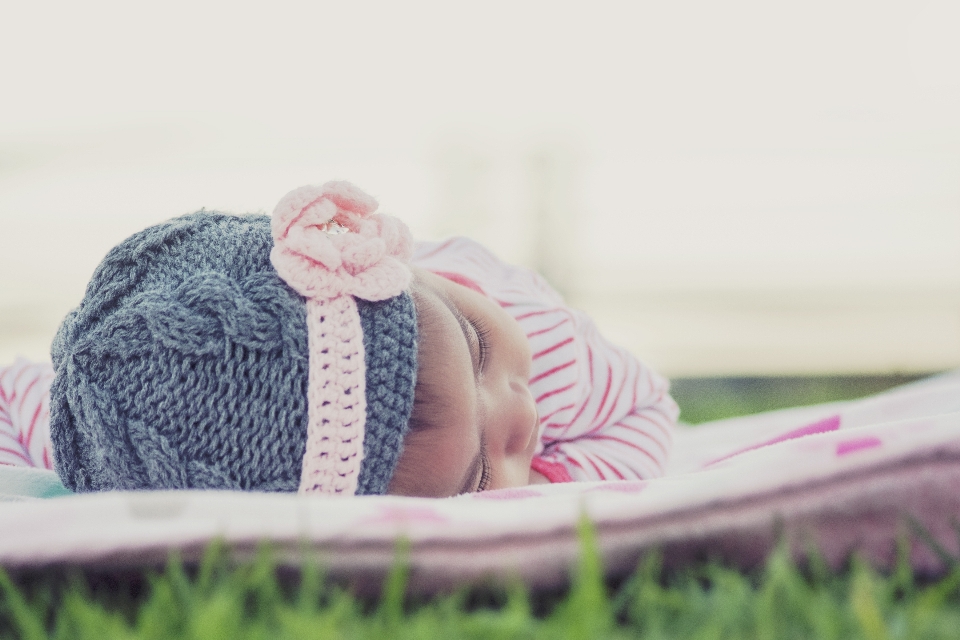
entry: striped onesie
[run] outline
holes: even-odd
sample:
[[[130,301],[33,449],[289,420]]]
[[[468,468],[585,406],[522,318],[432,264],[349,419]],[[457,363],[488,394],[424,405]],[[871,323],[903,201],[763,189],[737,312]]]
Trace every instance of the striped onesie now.
[[[488,295],[519,322],[530,342],[533,358],[530,385],[540,418],[540,442],[531,466],[553,482],[653,478],[664,474],[678,410],[668,392],[668,382],[625,351],[606,342],[586,315],[568,307],[541,277],[529,270],[504,264],[482,246],[466,238],[454,238],[441,243],[417,243],[413,264]],[[19,360],[11,366],[0,368],[0,464],[52,468],[49,428],[48,393],[53,377],[52,366]]]
[[[466,238],[453,238],[440,243],[417,243],[413,261],[415,265],[486,294],[515,318],[527,335],[533,356],[530,384],[540,418],[540,442],[531,466],[553,482],[654,478],[664,474],[679,408],[668,394],[669,383],[626,351],[607,342],[586,315],[565,305],[560,296],[536,272],[504,263],[479,244]]]
[[[52,448],[49,435],[49,389],[54,376],[51,365],[47,363],[32,363],[19,357],[13,365],[0,368],[0,464],[36,467],[52,469]]]

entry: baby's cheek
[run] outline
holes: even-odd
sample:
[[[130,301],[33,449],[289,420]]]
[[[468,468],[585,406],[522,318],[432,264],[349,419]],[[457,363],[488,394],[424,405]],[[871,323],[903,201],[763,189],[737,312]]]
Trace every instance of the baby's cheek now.
[[[518,457],[514,457],[504,463],[504,468],[499,480],[493,488],[499,489],[520,487],[535,483],[532,480],[532,473],[536,473],[531,470],[529,457],[525,461]]]
[[[464,476],[472,461],[473,457],[468,448],[469,438],[456,437],[455,430],[436,426],[429,426],[409,433],[404,443],[404,448],[394,474],[389,492],[394,495],[429,497],[448,497],[458,493]]]
[[[500,318],[499,323],[503,335],[508,344],[507,347],[510,351],[516,353],[529,378],[529,373],[532,362],[532,354],[530,345],[525,333],[519,322],[502,309],[498,308]]]

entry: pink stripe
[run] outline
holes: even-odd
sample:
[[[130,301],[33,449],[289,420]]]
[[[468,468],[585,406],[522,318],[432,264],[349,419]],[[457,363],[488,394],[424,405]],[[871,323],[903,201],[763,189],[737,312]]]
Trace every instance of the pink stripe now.
[[[31,441],[36,424],[41,412],[42,405],[38,405],[31,420],[30,425],[27,432],[25,444],[29,445]]]
[[[607,379],[603,395],[599,405],[591,421],[592,424],[597,418],[603,409],[609,395],[610,390],[612,386],[612,367],[608,362],[607,367]]]
[[[791,431],[771,439],[749,447],[747,447],[706,463],[704,467],[709,466],[746,452],[782,442],[806,436],[833,431],[839,429],[841,419],[840,415],[835,415],[819,421]]]
[[[553,330],[569,322],[570,322],[570,318],[565,318],[558,323],[550,327],[538,330],[531,333],[527,334],[527,339],[532,338],[543,334]]]
[[[606,480],[606,477],[599,468],[594,462],[588,454],[584,454],[584,456],[594,469],[599,477],[600,480]]]
[[[593,387],[594,380],[593,363],[593,352],[592,347],[588,344],[587,347],[588,361],[589,383],[592,390]],[[586,408],[589,401],[583,403],[574,417],[570,420],[569,424],[572,425],[576,423],[583,413]]]
[[[843,456],[858,451],[878,447],[882,444],[879,438],[871,436],[839,442],[836,446],[836,456]]]
[[[611,406],[609,410],[600,423],[600,428],[606,425],[608,420],[611,418],[613,412],[616,408],[617,403],[615,399],[620,395],[626,382],[626,378],[623,378],[611,404]]]
[[[44,466],[46,469],[53,470],[53,467],[47,447],[45,445],[42,455]]]
[[[433,273],[443,278],[472,290],[482,295],[486,296],[485,292],[480,287],[474,280],[460,274],[444,271],[434,271]]]
[[[639,493],[648,487],[648,480],[633,480],[614,483],[610,483],[589,489],[589,492],[606,492],[629,493]]]
[[[434,256],[442,251],[448,247],[458,239],[452,238],[445,241],[441,244],[423,255],[417,257],[416,260],[419,261],[428,259]]]
[[[667,453],[665,444],[660,441],[647,431],[638,427],[634,427],[620,422],[616,426],[637,434],[646,438],[657,446],[662,452],[664,457]]]
[[[593,439],[597,440],[614,441],[637,450],[647,456],[659,470],[662,470],[662,461],[644,448],[636,444],[623,439],[607,435],[601,434],[594,437]]]
[[[667,426],[662,425],[652,418],[643,414],[636,413],[632,413],[622,419],[617,423],[618,425],[640,433],[650,433],[646,425],[654,427],[656,432],[662,439],[667,440],[672,439],[672,434],[669,427],[669,420],[665,417],[658,413],[667,423]],[[643,421],[645,425],[634,425],[626,420],[635,418]],[[650,437],[655,437],[651,434]]]
[[[21,377],[27,370],[27,368],[23,368],[18,371],[11,385],[11,395],[7,399],[8,404],[12,407],[12,402],[16,399],[17,395],[17,385]]]
[[[33,378],[29,383],[26,388],[23,392],[23,395],[20,401],[20,406],[18,411],[22,411],[30,393],[39,380],[39,376]]]
[[[533,384],[551,375],[569,367],[575,364],[575,360],[570,360],[572,361],[556,366],[549,370],[539,374],[530,379],[529,384]]]
[[[555,313],[559,310],[555,309],[547,309],[541,310],[528,312],[515,317],[515,320],[519,321],[525,319],[536,316],[543,315],[551,313]]]
[[[566,391],[575,386],[576,383],[572,383],[567,386],[550,391],[543,394],[535,399],[535,402],[538,404],[544,400],[548,398],[558,394]]]
[[[573,480],[569,472],[564,465],[558,462],[551,462],[539,457],[534,457],[531,462],[531,468],[540,473],[550,480],[551,483],[561,483],[572,482]]]
[[[660,423],[643,413],[634,413],[627,417],[634,417],[643,420],[657,428],[664,436],[665,438],[669,438],[671,431],[669,425],[670,424],[669,419],[666,425]]]
[[[624,480],[625,478],[612,463],[611,463],[604,457],[600,455],[594,454],[597,460],[602,463],[612,471],[616,475],[618,480]]]
[[[0,452],[8,453],[18,457],[26,462],[31,466],[33,466],[32,460],[21,452],[5,447],[0,447]]]
[[[558,413],[562,411],[571,409],[574,405],[572,402],[551,412],[545,416],[542,416],[540,420],[542,424],[544,423]]]
[[[533,355],[531,359],[535,360],[573,342],[574,338],[569,336],[568,338],[552,346]]]

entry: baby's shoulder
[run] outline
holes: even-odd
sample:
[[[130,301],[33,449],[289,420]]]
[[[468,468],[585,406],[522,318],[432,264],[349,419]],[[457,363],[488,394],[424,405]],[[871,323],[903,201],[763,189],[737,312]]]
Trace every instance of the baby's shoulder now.
[[[480,260],[481,264],[490,263],[490,265],[501,262],[492,251],[473,239],[461,236],[455,236],[443,240],[435,241],[415,241],[412,263],[423,268],[436,263],[454,263],[475,261]]]
[[[453,273],[467,278],[476,283],[488,295],[504,306],[522,303],[556,306],[564,305],[563,299],[544,278],[530,268],[501,260],[495,253],[475,240],[464,237],[454,237],[441,241],[416,243],[412,261],[414,265],[435,273],[446,274]]]

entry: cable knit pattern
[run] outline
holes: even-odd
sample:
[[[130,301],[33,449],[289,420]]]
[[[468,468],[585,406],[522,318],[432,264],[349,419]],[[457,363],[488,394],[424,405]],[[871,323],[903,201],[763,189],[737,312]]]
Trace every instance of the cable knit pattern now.
[[[276,206],[271,224],[275,244],[270,258],[281,278],[307,298],[307,326],[309,346],[308,430],[300,486],[301,493],[355,494],[363,459],[366,410],[365,361],[360,357],[363,333],[355,298],[374,302],[396,297],[409,286],[411,273],[406,263],[412,254],[412,238],[406,226],[394,218],[376,213],[377,201],[347,182],[329,182],[322,186],[305,186],[288,193]]]
[[[54,468],[66,486],[75,491],[200,488],[295,492],[299,488],[307,438],[309,358],[306,300],[280,278],[269,260],[274,245],[268,216],[236,216],[203,212],[177,218],[137,233],[110,251],[93,275],[81,304],[65,318],[53,342],[52,355],[55,372],[50,398],[50,425]],[[357,301],[351,337],[364,327],[362,340],[351,340],[352,362],[364,360],[367,374],[351,385],[367,391],[367,432],[377,436],[365,439],[356,493],[385,493],[399,456],[412,405],[416,363],[416,323],[412,300],[407,293],[377,302]],[[342,357],[341,345],[330,352]]]
[[[55,340],[52,353],[56,374],[51,390],[51,430],[55,468],[66,486],[74,490],[211,488],[275,491],[296,491],[305,441],[306,417],[307,342],[304,301],[275,274],[268,260],[272,241],[266,216],[240,217],[204,213],[181,217],[136,234],[111,251],[95,272],[81,305],[66,318]]]

